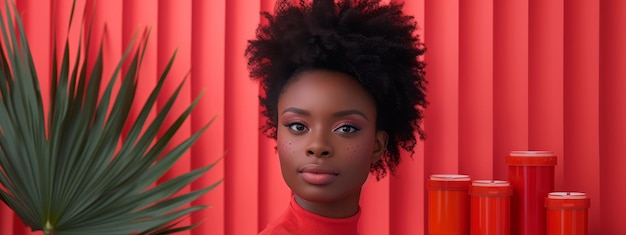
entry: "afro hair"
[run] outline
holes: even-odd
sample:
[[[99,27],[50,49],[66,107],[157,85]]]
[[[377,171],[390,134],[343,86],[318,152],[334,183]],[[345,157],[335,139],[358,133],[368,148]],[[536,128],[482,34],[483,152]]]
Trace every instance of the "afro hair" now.
[[[389,137],[385,153],[380,161],[372,163],[370,172],[375,173],[378,179],[384,177],[388,172],[395,173],[395,168],[400,162],[401,148],[413,154],[417,142],[416,135],[424,140],[424,132],[421,126],[423,111],[427,104],[426,96],[424,63],[417,58],[425,53],[425,48],[415,33],[416,23],[412,16],[403,14],[401,3],[382,4],[379,0],[323,0],[301,1],[297,3],[287,0],[282,0],[277,3],[275,13],[261,12],[266,21],[259,25],[255,39],[249,41],[246,53],[251,78],[260,81],[264,94],[259,98],[264,114],[268,119],[263,131],[271,138],[276,138],[278,98],[287,82],[301,71],[316,69],[330,70],[348,74],[357,80],[374,98],[377,108],[377,129],[385,131]]]

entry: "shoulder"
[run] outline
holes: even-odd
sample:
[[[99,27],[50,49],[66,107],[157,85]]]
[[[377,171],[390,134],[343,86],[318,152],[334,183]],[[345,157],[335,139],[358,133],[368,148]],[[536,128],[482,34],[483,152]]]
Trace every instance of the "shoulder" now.
[[[272,222],[267,225],[258,235],[283,235],[300,234],[298,231],[300,230],[297,221],[298,219],[290,205],[286,210],[279,218]]]
[[[281,220],[270,224],[258,234],[261,235],[287,235],[298,234],[298,229],[296,225],[290,221],[288,220]]]
[[[297,232],[292,230],[288,228],[283,226],[279,226],[271,227],[267,226],[264,230],[259,233],[259,235],[288,235],[297,234]]]

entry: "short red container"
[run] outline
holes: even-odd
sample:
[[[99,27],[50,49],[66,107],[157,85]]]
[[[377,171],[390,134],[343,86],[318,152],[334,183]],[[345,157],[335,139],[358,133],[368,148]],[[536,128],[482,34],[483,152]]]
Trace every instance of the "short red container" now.
[[[512,190],[509,182],[500,180],[474,180],[469,189],[469,194],[471,198],[470,211],[470,234],[475,235],[501,235],[510,234],[510,205]]]
[[[545,205],[547,212],[547,235],[588,235],[588,209],[590,205],[590,200],[585,193],[575,192],[551,192],[545,199]]]
[[[511,235],[542,235],[546,234],[546,214],[544,204],[544,197],[554,190],[554,171],[557,160],[556,156],[550,151],[511,151],[509,155],[506,159],[509,171],[508,175],[509,181],[513,189],[513,194],[511,204]]]
[[[439,174],[431,176],[427,183],[428,193],[428,235],[465,235],[469,234],[469,199],[468,190],[470,183],[470,177],[466,175],[446,174]]]

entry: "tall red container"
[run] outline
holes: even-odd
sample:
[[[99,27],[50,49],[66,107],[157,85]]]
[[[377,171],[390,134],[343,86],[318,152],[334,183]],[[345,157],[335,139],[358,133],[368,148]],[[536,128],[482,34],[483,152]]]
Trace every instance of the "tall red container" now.
[[[554,190],[554,169],[557,162],[556,156],[550,151],[511,151],[506,160],[509,172],[508,175],[509,181],[513,189],[513,194],[511,204],[511,235],[542,235],[546,234],[546,214],[544,206],[544,197]]]
[[[469,234],[469,199],[468,190],[470,183],[470,177],[466,175],[446,174],[439,174],[431,176],[427,183],[428,193],[428,235],[465,235]]]
[[[547,235],[588,235],[588,209],[590,205],[590,200],[585,193],[575,192],[551,192],[545,199],[545,205],[547,213]]]
[[[512,190],[509,182],[500,180],[474,180],[469,189],[469,194],[471,198],[470,211],[470,235],[503,235],[510,234],[510,205]]]

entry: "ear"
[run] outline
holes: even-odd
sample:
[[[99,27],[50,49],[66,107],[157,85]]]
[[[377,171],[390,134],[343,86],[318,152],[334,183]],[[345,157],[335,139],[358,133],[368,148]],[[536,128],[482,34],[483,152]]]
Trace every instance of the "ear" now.
[[[382,157],[386,150],[386,148],[388,140],[388,135],[385,131],[379,130],[381,131],[377,131],[374,149],[372,156],[371,163],[373,163],[379,161]]]

